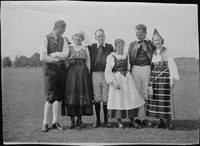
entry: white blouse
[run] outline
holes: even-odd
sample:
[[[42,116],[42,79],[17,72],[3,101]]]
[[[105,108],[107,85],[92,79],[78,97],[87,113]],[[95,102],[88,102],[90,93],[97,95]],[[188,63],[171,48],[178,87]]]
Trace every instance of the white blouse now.
[[[84,50],[86,54],[86,66],[88,67],[89,73],[91,68],[90,63],[90,55],[89,50],[87,46],[82,44],[82,45],[77,46],[77,45],[73,43],[69,45],[70,47],[71,45],[76,52],[76,56],[73,57],[77,58],[75,57],[79,58],[83,56],[80,56],[79,51]]]
[[[154,53],[153,55],[152,62],[167,61],[168,61],[168,66],[170,74],[170,79],[179,80],[180,78],[177,66],[173,57],[170,51],[168,50],[170,49],[166,49],[166,51],[164,51],[164,52],[160,54],[160,52],[155,53],[157,54]]]
[[[122,60],[126,59],[127,55],[129,57],[128,54],[124,52],[122,55],[117,54],[116,52],[113,52],[107,56],[106,62],[105,77],[107,83],[110,84],[112,83],[116,86],[118,83],[114,75],[114,71],[113,73],[112,70],[115,64],[115,61],[113,56],[115,56],[118,60]],[[130,64],[127,60],[128,66],[128,72],[130,69]],[[128,59],[129,61],[129,59],[128,57]]]

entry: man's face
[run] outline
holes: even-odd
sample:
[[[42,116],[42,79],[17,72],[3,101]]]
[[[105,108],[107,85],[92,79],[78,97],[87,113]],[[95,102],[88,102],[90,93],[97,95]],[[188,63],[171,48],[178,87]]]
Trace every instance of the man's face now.
[[[95,37],[95,38],[98,42],[99,44],[103,44],[105,41],[105,35],[103,31],[97,31]]]
[[[66,27],[63,28],[59,27],[60,28],[55,28],[54,31],[57,38],[63,37],[62,36],[65,31]]]
[[[135,29],[136,36],[138,39],[139,40],[144,40],[146,38],[146,34],[148,34],[141,29],[139,30]]]

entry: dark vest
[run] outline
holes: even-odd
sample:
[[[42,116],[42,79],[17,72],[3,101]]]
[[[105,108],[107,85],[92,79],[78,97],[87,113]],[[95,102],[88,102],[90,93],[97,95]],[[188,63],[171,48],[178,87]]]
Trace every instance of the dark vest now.
[[[128,62],[128,57],[125,57],[127,58],[123,60],[119,60],[113,55],[115,62],[115,64],[112,70],[113,73],[114,71],[114,73],[119,71],[122,75],[126,76],[127,70],[128,72],[128,67],[127,62],[128,64],[127,60]]]
[[[57,41],[53,34],[53,32],[47,35],[46,36],[48,41],[47,50],[47,54],[53,53],[56,52],[62,52],[63,47],[64,43],[64,39],[62,37],[58,40]]]
[[[142,45],[138,50],[137,55],[135,61],[133,65],[143,66],[147,65],[151,65],[151,61],[146,52],[146,50],[145,52],[142,48]]]
[[[58,40],[56,40],[56,38],[54,36],[53,32],[49,33],[51,34],[46,35],[48,43],[47,46],[47,54],[49,55],[51,53],[58,52],[62,52],[64,43],[64,39],[62,37]],[[52,66],[53,64],[53,67],[56,63],[49,63],[51,62],[46,63],[48,62],[44,62],[43,61],[44,65],[48,65]],[[62,63],[63,65],[64,61],[60,61],[62,62],[57,62],[57,65],[58,64]]]

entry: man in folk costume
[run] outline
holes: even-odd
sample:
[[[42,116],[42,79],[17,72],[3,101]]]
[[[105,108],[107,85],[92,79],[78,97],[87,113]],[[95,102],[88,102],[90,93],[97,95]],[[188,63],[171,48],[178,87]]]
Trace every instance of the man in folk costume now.
[[[112,45],[107,43],[105,43],[105,33],[103,29],[99,29],[95,31],[95,38],[97,41],[97,43],[95,43],[90,46],[88,46],[90,54],[91,64],[91,73],[93,88],[94,101],[96,114],[96,121],[93,126],[94,128],[100,126],[100,116],[101,106],[101,102],[103,102],[104,121],[104,125],[107,127],[111,127],[111,125],[108,121],[107,112],[107,106],[108,96],[109,86],[106,82],[104,73],[105,71],[106,63],[106,59],[109,54],[114,50]]]
[[[137,39],[137,40],[130,43],[128,52],[131,66],[131,73],[137,89],[145,101],[147,102],[148,96],[148,87],[150,78],[151,66],[152,55],[154,50],[155,50],[155,46],[153,45],[152,41],[148,40],[146,36],[147,32],[147,28],[144,24],[140,24],[135,27],[135,31]],[[145,119],[142,121],[138,119],[138,117],[135,117],[135,122],[139,124],[140,126],[143,124],[146,126],[151,126],[151,123],[146,118],[146,107],[147,103],[145,103],[144,106],[144,113]],[[139,109],[137,109],[138,111],[138,115],[139,117]]]
[[[59,20],[55,22],[53,31],[49,34],[43,37],[41,42],[40,53],[40,58],[43,62],[43,73],[45,89],[46,102],[44,106],[44,116],[42,130],[43,132],[47,132],[49,130],[48,123],[48,119],[50,112],[53,106],[53,115],[52,128],[63,130],[63,129],[58,122],[58,115],[60,107],[61,101],[63,99],[65,86],[66,74],[66,69],[65,64],[64,62],[67,57],[69,53],[68,42],[68,40],[63,38],[62,36],[65,31],[66,27],[66,23],[62,20]]]

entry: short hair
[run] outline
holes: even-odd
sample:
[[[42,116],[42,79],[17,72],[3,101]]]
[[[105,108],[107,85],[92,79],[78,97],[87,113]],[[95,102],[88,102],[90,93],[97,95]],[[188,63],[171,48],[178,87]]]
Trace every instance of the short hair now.
[[[162,46],[164,44],[164,40],[160,34],[155,34],[154,36],[153,34],[152,41],[156,35],[158,37],[161,39],[162,42]]]
[[[99,31],[101,31],[105,34],[104,30],[101,28],[100,28],[96,30],[94,34],[96,37],[96,33]]]
[[[136,26],[135,29],[140,30],[141,30],[142,28],[143,32],[147,32],[147,28],[144,24],[140,24]]]
[[[124,45],[125,45],[125,44],[124,40],[123,40],[119,38],[114,41],[115,49],[117,45],[121,43]]]
[[[54,27],[57,28],[62,28],[66,27],[66,23],[62,20],[59,20],[55,22]]]

